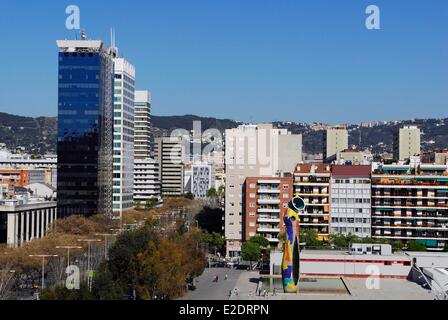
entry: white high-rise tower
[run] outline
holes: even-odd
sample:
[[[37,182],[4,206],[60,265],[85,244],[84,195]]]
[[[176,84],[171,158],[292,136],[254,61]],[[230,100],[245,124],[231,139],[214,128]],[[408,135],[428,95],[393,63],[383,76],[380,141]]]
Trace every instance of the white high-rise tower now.
[[[117,58],[113,60],[115,65],[114,106],[114,131],[113,182],[113,209],[115,213],[119,212],[121,217],[122,212],[133,208],[134,161],[134,105],[135,83],[135,67],[123,58]]]

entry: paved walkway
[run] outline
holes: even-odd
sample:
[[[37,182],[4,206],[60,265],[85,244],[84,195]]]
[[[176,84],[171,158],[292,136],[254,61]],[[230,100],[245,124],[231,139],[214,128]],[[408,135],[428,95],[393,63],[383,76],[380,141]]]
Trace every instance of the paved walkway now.
[[[245,273],[248,271],[237,270],[226,268],[213,268],[209,269],[207,268],[204,273],[204,274],[197,278],[196,279],[196,290],[190,291],[183,297],[179,300],[229,300],[229,291],[234,289],[236,285],[241,274]],[[213,282],[213,280],[216,275],[218,275],[219,279],[218,283]],[[228,279],[224,281],[226,273],[228,275]]]
[[[267,297],[260,297],[256,295],[257,284],[260,277],[258,272],[239,270],[235,270],[224,268],[212,268],[205,271],[203,275],[197,278],[197,289],[190,292],[180,300],[398,300],[432,300],[433,298],[429,292],[416,284],[405,280],[381,279],[379,290],[371,290],[367,289],[365,279],[344,278],[344,281],[350,293],[343,294],[323,293],[311,293],[299,292],[297,295],[285,294],[279,291],[275,297],[271,291]],[[234,289],[236,286],[240,294],[229,297],[229,291]],[[219,279],[218,283],[213,282],[214,275],[218,275]],[[227,273],[229,277],[227,281],[223,279]]]

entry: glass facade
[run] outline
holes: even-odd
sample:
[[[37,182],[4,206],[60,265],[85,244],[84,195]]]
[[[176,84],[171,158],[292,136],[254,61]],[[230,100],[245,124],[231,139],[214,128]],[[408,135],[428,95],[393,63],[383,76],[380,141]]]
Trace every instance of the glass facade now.
[[[79,46],[80,40],[72,45],[66,41],[64,47],[60,45],[59,62],[58,117],[58,179],[57,183],[58,197],[58,215],[62,217],[74,214],[89,216],[100,213],[111,215],[112,201],[112,152],[113,130],[113,80],[114,72],[112,52],[104,50],[103,45],[89,47],[92,41],[86,41],[86,47]]]

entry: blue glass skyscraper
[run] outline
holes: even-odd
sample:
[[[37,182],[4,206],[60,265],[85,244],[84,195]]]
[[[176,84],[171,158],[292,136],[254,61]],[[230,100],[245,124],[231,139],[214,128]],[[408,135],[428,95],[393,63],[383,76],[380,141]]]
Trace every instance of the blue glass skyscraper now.
[[[113,165],[113,134],[114,62],[115,52],[104,45],[101,41],[81,40],[65,40],[57,42],[59,50],[58,121],[58,175],[57,184],[58,212],[59,218],[75,214],[79,215],[90,216],[94,214],[103,214],[112,215]]]

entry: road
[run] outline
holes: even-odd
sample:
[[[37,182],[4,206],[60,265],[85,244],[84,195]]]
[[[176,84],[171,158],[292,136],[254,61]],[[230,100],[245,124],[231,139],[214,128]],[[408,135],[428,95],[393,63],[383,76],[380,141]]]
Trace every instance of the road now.
[[[197,278],[196,279],[196,285],[197,289],[193,291],[190,291],[183,297],[179,300],[229,300],[229,291],[234,289],[238,280],[242,273],[247,271],[224,268],[213,268],[209,269],[207,268],[204,273],[204,274]],[[218,274],[219,280],[217,283],[213,282],[213,278]],[[224,281],[226,273],[228,275],[228,279]]]

